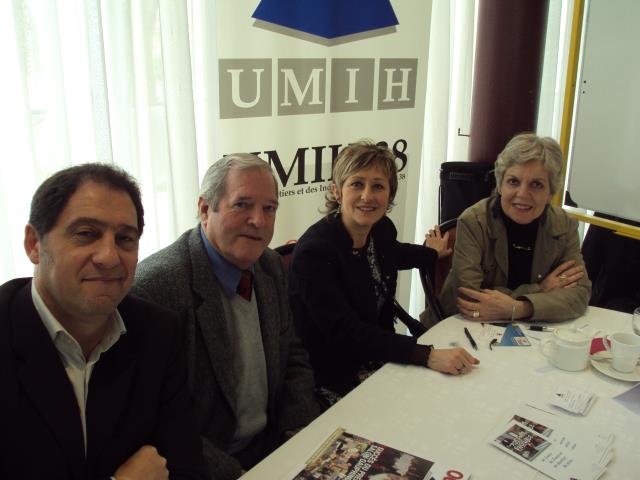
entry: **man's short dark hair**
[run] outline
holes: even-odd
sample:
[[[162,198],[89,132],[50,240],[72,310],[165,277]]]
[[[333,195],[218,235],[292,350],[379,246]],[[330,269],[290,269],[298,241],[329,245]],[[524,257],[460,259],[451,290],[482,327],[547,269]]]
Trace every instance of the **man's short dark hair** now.
[[[139,235],[141,235],[144,227],[144,214],[139,187],[134,179],[121,168],[111,165],[99,163],[87,163],[62,170],[56,173],[43,182],[36,191],[32,199],[29,218],[29,222],[33,227],[40,238],[47,234],[54,226],[68,202],[70,197],[75,193],[80,186],[89,181],[104,185],[114,190],[128,193],[136,209]]]

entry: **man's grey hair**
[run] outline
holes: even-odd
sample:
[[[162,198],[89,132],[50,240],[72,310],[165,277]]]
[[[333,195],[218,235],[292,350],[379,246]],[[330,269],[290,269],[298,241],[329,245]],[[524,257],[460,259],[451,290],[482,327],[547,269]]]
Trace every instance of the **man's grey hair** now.
[[[256,155],[247,153],[235,153],[227,155],[210,166],[206,172],[202,180],[199,194],[214,211],[218,210],[220,200],[225,193],[226,181],[227,176],[231,169],[241,170],[262,169],[270,173],[274,181],[276,198],[278,198],[278,183],[271,167],[268,163]]]

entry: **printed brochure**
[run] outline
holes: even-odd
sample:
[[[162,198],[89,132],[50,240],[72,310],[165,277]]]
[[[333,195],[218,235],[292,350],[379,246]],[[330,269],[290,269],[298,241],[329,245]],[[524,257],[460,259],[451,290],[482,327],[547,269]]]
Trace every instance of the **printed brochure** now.
[[[342,429],[338,429],[330,436],[308,461],[305,468],[296,475],[293,480],[438,480],[467,480],[471,478],[469,474],[460,469],[450,468],[445,465],[437,465],[431,461],[420,457],[347,432]]]

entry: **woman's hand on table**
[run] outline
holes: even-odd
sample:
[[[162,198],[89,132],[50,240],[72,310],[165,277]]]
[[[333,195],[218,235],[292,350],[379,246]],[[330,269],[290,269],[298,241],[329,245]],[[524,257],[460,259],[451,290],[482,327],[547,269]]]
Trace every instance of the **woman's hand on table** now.
[[[547,292],[562,288],[572,288],[576,286],[578,281],[583,277],[585,273],[583,265],[575,265],[575,260],[570,260],[563,263],[546,276],[539,284],[542,291]]]
[[[442,236],[438,224],[432,229],[425,235],[425,242],[427,246],[435,250],[438,254],[438,258],[442,258],[450,256],[452,253],[452,249],[448,247],[449,233],[448,231]]]
[[[456,375],[464,374],[472,370],[473,366],[478,364],[479,360],[471,355],[463,348],[439,349],[434,348],[429,355],[428,364],[428,368],[441,372]]]
[[[525,300],[515,300],[508,295],[497,290],[485,289],[479,291],[464,287],[459,287],[458,292],[462,295],[457,297],[457,306],[459,311],[465,319],[473,321],[489,322],[494,320],[515,319],[527,318],[531,316],[533,312],[533,308],[530,302]]]

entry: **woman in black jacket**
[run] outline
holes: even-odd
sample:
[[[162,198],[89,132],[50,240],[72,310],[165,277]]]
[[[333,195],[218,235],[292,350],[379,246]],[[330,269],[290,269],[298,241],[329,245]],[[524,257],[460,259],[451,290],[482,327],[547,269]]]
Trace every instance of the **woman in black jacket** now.
[[[388,148],[365,142],[359,142],[345,147],[337,157],[333,170],[331,190],[327,195],[327,216],[310,227],[300,239],[295,248],[291,265],[290,294],[292,308],[298,331],[309,352],[321,392],[330,402],[347,393],[372,371],[387,361],[419,365],[455,375],[469,371],[478,361],[462,348],[434,349],[430,346],[417,344],[415,338],[395,333],[393,307],[398,270],[432,265],[436,257],[451,254],[446,245],[447,237],[442,237],[437,230],[427,237],[429,247],[397,242],[396,229],[385,213],[391,208],[398,186],[395,158]]]

